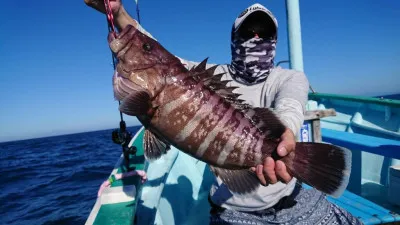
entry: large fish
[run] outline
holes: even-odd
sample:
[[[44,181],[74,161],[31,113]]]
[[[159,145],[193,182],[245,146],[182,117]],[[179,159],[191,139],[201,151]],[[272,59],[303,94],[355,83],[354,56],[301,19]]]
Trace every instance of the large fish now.
[[[216,176],[220,177],[231,191],[244,194],[255,190],[260,183],[255,174],[248,168],[261,164],[266,157],[272,155],[275,159],[279,158],[275,152],[278,144],[278,140],[285,128],[279,119],[268,108],[256,108],[244,103],[238,99],[238,94],[231,92],[234,88],[225,86],[228,81],[221,81],[222,74],[213,75],[216,66],[206,69],[206,59],[196,67],[189,70],[182,65],[179,59],[170,53],[156,41],[143,34],[132,26],[127,26],[116,37],[110,34],[108,38],[110,48],[117,57],[118,62],[113,79],[114,97],[121,101],[120,111],[125,114],[137,117],[145,127],[144,141],[145,157],[149,160],[157,159],[169,149],[171,145],[192,156],[207,163]],[[291,175],[323,192],[333,196],[340,196],[347,186],[351,168],[351,152],[346,149],[328,144],[318,143],[306,143],[298,142],[294,152],[280,159],[285,163]]]

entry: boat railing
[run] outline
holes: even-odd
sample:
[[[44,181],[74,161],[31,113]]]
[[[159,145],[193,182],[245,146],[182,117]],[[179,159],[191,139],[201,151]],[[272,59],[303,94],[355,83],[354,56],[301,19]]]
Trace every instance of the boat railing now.
[[[342,100],[355,102],[364,103],[368,103],[386,106],[398,108],[400,108],[400,100],[390,99],[385,98],[369,97],[359,96],[349,95],[331,94],[325,93],[321,93],[315,92],[317,93],[309,93],[308,98],[309,96],[309,100],[319,100],[323,99]]]
[[[347,191],[338,199],[328,197],[328,199],[349,211],[354,215],[358,217],[366,224],[382,224],[400,221],[400,195],[397,191],[400,187],[400,138],[399,130],[400,122],[399,111],[400,101],[384,99],[325,94],[311,94],[311,110],[307,111],[304,124],[300,134],[299,141],[306,141],[325,142],[344,147],[352,150],[352,171]],[[364,130],[356,130],[355,125],[360,125]],[[389,127],[385,122],[390,124],[392,130],[384,129]],[[310,135],[301,136],[303,132]],[[358,131],[362,133],[354,133]]]

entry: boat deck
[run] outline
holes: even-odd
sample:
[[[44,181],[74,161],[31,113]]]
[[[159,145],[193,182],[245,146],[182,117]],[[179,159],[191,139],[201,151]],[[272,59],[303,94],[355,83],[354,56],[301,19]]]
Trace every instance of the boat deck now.
[[[137,176],[133,176],[118,180],[113,183],[110,188],[105,189],[102,194],[97,200],[85,224],[106,225],[117,224],[115,225],[133,224],[133,221],[137,205],[137,201],[136,197],[141,186],[141,179]],[[143,132],[138,131],[133,140],[132,146],[133,145],[137,147],[137,151],[136,155],[130,157],[130,169],[144,170],[144,158],[142,144]],[[123,156],[121,155],[112,172],[112,174],[119,174],[127,171],[127,169],[123,162]]]

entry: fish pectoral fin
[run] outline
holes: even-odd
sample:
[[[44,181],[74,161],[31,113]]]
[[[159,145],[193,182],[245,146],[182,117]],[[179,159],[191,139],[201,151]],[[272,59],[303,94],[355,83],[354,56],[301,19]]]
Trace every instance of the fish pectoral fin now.
[[[155,134],[150,131],[146,129],[144,135],[144,152],[145,158],[151,161],[159,158],[164,154],[170,149],[170,145],[159,139]]]
[[[151,107],[150,102],[150,95],[145,91],[132,91],[130,94],[123,99],[121,105],[118,107],[121,112],[131,116],[145,115]]]
[[[240,194],[247,194],[252,192],[255,191],[260,184],[260,182],[257,177],[255,173],[247,169],[237,170],[232,170],[215,167],[210,165],[211,172],[212,171],[215,175],[215,176],[219,177],[228,188],[231,191]]]

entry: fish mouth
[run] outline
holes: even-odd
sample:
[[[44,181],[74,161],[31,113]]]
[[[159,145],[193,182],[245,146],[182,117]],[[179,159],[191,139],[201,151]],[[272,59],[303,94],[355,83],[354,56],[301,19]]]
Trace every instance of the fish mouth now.
[[[114,37],[115,34],[111,32],[109,32],[107,39],[110,47],[113,52],[116,53],[122,50],[129,42],[129,41],[138,31],[135,27],[131,25],[127,25],[120,33],[115,36]]]
[[[125,74],[129,74],[133,72],[140,72],[151,68],[154,67],[154,64],[150,65],[143,65],[142,67],[133,69],[128,69],[130,70],[123,68],[121,68],[122,70]]]

